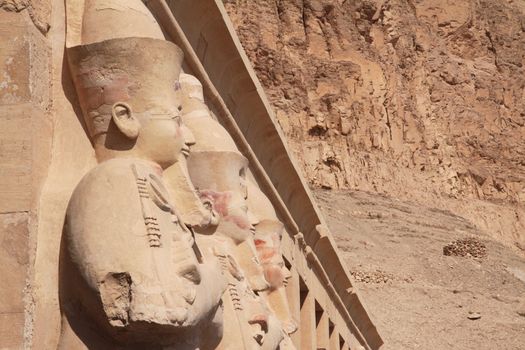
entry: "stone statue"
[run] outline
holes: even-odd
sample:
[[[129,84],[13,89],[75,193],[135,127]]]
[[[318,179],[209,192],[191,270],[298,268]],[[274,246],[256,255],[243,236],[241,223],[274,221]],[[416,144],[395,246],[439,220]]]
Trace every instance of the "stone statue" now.
[[[217,223],[221,229],[217,230],[217,234],[224,233],[235,244],[234,249],[239,252],[238,261],[242,270],[247,274],[248,282],[254,291],[264,290],[269,286],[264,278],[262,268],[258,260],[253,239],[255,217],[247,210],[246,199],[247,192],[245,180],[248,164],[247,160],[238,150],[232,138],[222,126],[211,117],[211,113],[204,102],[202,87],[196,78],[187,74],[181,74],[179,81],[181,88],[179,93],[182,106],[181,113],[185,124],[194,136],[195,144],[192,148],[188,162],[188,169],[192,184],[198,191],[200,199],[205,203],[214,203],[216,209],[212,211],[213,215],[222,218]]]
[[[87,126],[100,164],[84,177],[73,193],[67,212],[64,241],[63,278],[78,278],[77,283],[64,287],[61,296],[63,308],[73,329],[78,334],[81,323],[92,323],[114,342],[128,345],[147,343],[149,347],[176,344],[183,340],[188,347],[192,340],[190,336],[180,336],[215,318],[225,286],[219,266],[212,263],[204,264],[196,254],[192,232],[182,222],[163,180],[163,170],[176,162],[184,143],[174,84],[181,70],[182,53],[175,45],[167,41],[149,38],[118,38],[71,48],[68,52],[73,77]],[[80,339],[85,343],[91,339]]]
[[[286,336],[280,345],[280,349],[296,349],[288,336],[297,331],[297,322],[293,318],[289,306],[285,288],[288,280],[291,276],[290,272],[284,263],[281,253],[281,242],[284,225],[280,222],[270,201],[258,187],[252,182],[248,180],[247,187],[247,195],[248,208],[257,218],[258,223],[255,227],[255,245],[264,270],[264,275],[270,286],[263,294],[272,310],[281,323]]]
[[[200,250],[205,258],[219,260],[228,279],[228,290],[223,298],[224,308],[224,336],[217,349],[231,349],[240,347],[238,335],[242,333],[243,349],[275,349],[279,347],[293,349],[288,334],[296,329],[295,324],[286,318],[288,330],[284,329],[282,323],[270,306],[266,294],[273,295],[274,287],[265,279],[265,271],[259,259],[261,255],[256,248],[256,228],[259,221],[248,209],[246,198],[248,194],[246,179],[247,161],[239,152],[232,138],[214,118],[205,103],[201,83],[191,75],[181,74],[179,81],[179,92],[184,123],[194,136],[195,143],[188,158],[188,167],[191,181],[201,200],[211,206],[212,216],[216,218],[208,226],[197,229],[196,239]],[[275,246],[279,251],[279,242]],[[280,286],[285,282],[283,277]],[[266,297],[261,297],[262,292]]]
[[[108,348],[191,349],[288,349],[289,334],[297,328],[290,316],[284,290],[286,278],[280,252],[280,234],[282,226],[275,216],[253,215],[248,208],[247,160],[239,151],[232,137],[215,119],[205,103],[201,83],[192,76],[181,72],[183,55],[176,45],[166,41],[154,18],[141,1],[93,0],[68,0],[68,61],[87,129],[93,144],[99,165],[86,174],[73,193],[68,207],[62,245],[60,298],[64,317],[60,349]],[[261,195],[273,211],[261,191],[250,190],[257,204]],[[259,207],[249,204],[258,212]]]

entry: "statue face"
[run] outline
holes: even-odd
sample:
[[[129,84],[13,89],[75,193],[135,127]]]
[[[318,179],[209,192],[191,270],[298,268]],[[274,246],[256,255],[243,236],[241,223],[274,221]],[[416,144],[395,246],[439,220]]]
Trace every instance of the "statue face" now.
[[[208,200],[212,205],[213,210],[219,215],[220,219],[219,223],[221,232],[224,232],[239,242],[253,236],[255,232],[254,224],[257,224],[253,215],[251,215],[248,209],[244,195],[240,193],[232,191],[217,192],[213,191],[201,191],[201,196],[203,200]]]
[[[182,135],[183,133],[184,144],[182,148],[182,153],[186,159],[189,155],[191,146],[192,146],[196,143],[195,138],[192,132],[188,127],[183,124],[181,127]]]
[[[182,124],[180,116],[176,113],[172,115],[154,115],[148,118],[139,118],[141,126],[137,139],[136,146],[138,151],[146,158],[159,164],[162,168],[166,168],[175,163],[179,156],[184,145],[184,136],[182,128]]]
[[[280,252],[281,238],[283,230],[283,225],[278,221],[268,220],[264,220],[255,226],[256,231],[255,238],[255,244],[259,258],[263,266],[265,277],[272,288],[276,289],[286,284],[291,275],[290,271],[286,267]]]

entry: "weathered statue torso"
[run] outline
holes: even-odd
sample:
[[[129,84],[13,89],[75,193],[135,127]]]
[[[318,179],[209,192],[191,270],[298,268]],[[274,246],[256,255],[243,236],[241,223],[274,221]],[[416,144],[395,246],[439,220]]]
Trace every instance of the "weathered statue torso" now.
[[[79,299],[81,304],[90,302],[99,295],[103,310],[108,321],[108,329],[125,328],[132,330],[127,337],[142,341],[159,335],[150,327],[141,327],[141,322],[175,327],[193,325],[199,320],[193,307],[194,301],[201,302],[203,295],[197,295],[202,275],[209,277],[201,268],[192,247],[193,241],[191,233],[180,221],[175,208],[163,183],[161,167],[153,163],[135,158],[116,158],[102,163],[85,176],[75,191],[70,201],[66,222],[66,242],[71,260],[78,269],[88,288]],[[160,332],[169,334],[169,329]]]

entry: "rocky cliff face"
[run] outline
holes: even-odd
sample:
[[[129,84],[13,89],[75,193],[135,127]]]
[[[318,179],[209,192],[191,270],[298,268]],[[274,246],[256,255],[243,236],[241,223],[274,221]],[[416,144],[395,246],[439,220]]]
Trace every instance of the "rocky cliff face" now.
[[[525,5],[522,1],[504,0],[354,0],[223,0],[242,42],[274,107],[279,122],[308,179],[313,186],[328,188],[347,188],[376,192],[433,205],[465,217],[496,238],[525,250],[525,74]]]

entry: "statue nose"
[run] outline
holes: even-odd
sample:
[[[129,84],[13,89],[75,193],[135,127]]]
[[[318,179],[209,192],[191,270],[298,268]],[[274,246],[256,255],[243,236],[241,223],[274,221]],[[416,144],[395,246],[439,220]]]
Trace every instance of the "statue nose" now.
[[[196,142],[194,135],[188,127],[184,125],[181,126],[181,127],[183,135],[184,135],[184,142],[187,146],[191,146],[195,144]]]

